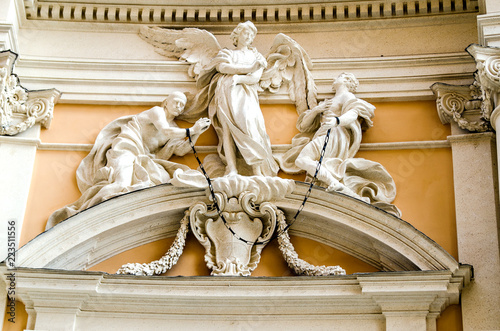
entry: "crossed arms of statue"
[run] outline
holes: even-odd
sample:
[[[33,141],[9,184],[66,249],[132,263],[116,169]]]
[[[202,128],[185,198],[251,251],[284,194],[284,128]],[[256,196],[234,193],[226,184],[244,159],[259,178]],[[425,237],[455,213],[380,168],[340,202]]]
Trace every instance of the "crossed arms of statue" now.
[[[277,93],[283,85],[287,85],[290,99],[295,102],[299,114],[306,110],[314,107],[317,103],[317,90],[311,73],[312,63],[308,55],[299,44],[285,34],[277,34],[269,51],[264,60],[259,60],[252,64],[246,65],[230,65],[225,63],[217,65],[217,72],[235,75],[234,84],[259,84],[260,91],[268,90],[272,93]],[[205,30],[193,28],[186,28],[182,30],[176,30],[157,27],[142,27],[139,34],[144,40],[153,45],[158,53],[167,57],[173,57],[190,64],[188,74],[197,81],[197,86],[202,87],[206,85],[203,74],[220,52],[224,52],[214,35]],[[190,119],[184,115],[180,117]]]

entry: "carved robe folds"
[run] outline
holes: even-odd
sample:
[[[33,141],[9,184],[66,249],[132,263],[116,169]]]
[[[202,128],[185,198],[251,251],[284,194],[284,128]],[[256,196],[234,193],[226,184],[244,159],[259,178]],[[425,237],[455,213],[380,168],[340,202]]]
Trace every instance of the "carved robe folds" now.
[[[77,170],[77,182],[82,195],[77,201],[58,210],[51,215],[46,226],[46,230],[78,212],[117,195],[167,182],[172,178],[174,171],[178,169],[189,170],[187,166],[168,161],[168,158],[172,156],[176,147],[185,141],[181,139],[170,139],[158,153],[162,155],[162,160],[146,148],[146,144],[142,141],[141,128],[135,116],[125,116],[110,123],[100,132],[92,149],[88,156],[82,161]],[[114,179],[122,166],[133,166],[133,176],[127,186],[114,185]],[[125,157],[127,162],[123,162]]]

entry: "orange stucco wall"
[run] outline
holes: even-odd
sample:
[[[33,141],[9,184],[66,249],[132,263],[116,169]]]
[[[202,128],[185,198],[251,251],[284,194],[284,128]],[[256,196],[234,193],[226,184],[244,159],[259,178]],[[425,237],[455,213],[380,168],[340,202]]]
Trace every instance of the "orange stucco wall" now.
[[[394,178],[398,191],[395,203],[402,211],[402,218],[427,235],[458,260],[454,204],[451,149],[447,148],[432,149],[361,151],[358,156],[382,163]],[[78,199],[80,194],[76,185],[75,171],[87,152],[38,150],[35,165],[28,203],[20,239],[20,246],[26,243],[44,230],[47,219],[53,211]],[[438,140],[444,140],[450,133],[449,127],[442,125],[437,117],[435,101],[417,101],[413,102],[396,102],[374,103],[376,107],[374,125],[364,135],[363,143]],[[43,130],[41,136],[42,143],[72,143],[91,144],[101,129],[114,118],[137,113],[148,108],[136,106],[69,105],[61,104],[55,106],[54,117],[50,130]],[[332,248],[304,238],[292,237],[292,241],[301,257],[313,264],[342,265],[349,273],[378,271],[367,264]],[[288,144],[297,132],[295,125],[297,115],[292,105],[261,105],[272,144]],[[113,273],[125,262],[147,262],[160,258],[168,248],[173,237],[148,244],[117,255],[91,268],[97,270]],[[185,250],[178,263],[165,275],[208,275],[209,271],[203,262],[204,248],[190,235]],[[264,249],[261,261],[253,276],[287,276],[291,274],[274,242]],[[438,330],[461,330],[461,314],[459,305],[447,308],[438,322]],[[212,129],[202,135],[197,145],[215,145],[217,141],[215,133]],[[183,158],[171,159],[196,169],[197,165],[191,154]],[[281,176],[303,181],[304,175],[291,176],[282,173]],[[179,122],[180,127],[188,127],[189,123]]]

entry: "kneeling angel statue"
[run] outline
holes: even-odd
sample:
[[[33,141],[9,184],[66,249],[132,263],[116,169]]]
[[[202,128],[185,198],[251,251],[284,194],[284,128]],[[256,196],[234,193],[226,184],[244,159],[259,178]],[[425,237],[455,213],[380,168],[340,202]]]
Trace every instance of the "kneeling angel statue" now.
[[[122,117],[115,120],[101,130],[90,153],[82,161],[77,170],[76,174],[78,187],[82,195],[77,201],[58,210],[51,215],[46,226],[48,229],[78,212],[118,195],[148,187],[169,182],[178,168],[187,171],[191,170],[188,166],[168,161],[172,155],[183,156],[191,150],[190,144],[186,139],[186,129],[179,128],[174,119],[183,112],[186,102],[186,96],[181,92],[173,92],[163,103],[161,108],[157,106],[136,115]],[[194,144],[199,136],[210,127],[210,122],[209,118],[201,118],[189,129],[191,137]]]

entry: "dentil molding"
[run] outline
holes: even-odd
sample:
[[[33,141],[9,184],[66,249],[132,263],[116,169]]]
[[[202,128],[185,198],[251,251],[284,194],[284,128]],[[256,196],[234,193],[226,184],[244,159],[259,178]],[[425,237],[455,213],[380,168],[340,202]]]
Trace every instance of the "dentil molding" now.
[[[29,20],[84,22],[104,22],[133,23],[183,25],[193,22],[198,22],[210,24],[220,24],[235,23],[251,20],[257,23],[268,24],[285,23],[289,24],[304,23],[320,23],[350,20],[364,20],[384,18],[392,18],[469,13],[478,11],[478,0],[447,0],[443,1],[435,0],[414,0],[410,1],[400,0],[387,1],[383,0],[374,0],[361,2],[352,0],[347,0],[335,2],[302,0],[291,4],[283,1],[274,1],[268,4],[238,1],[227,5],[228,1],[199,1],[186,3],[175,1],[160,2],[155,0],[145,1],[129,1],[125,3],[121,3],[102,1],[94,1],[78,2],[70,0],[24,0],[25,18]]]

